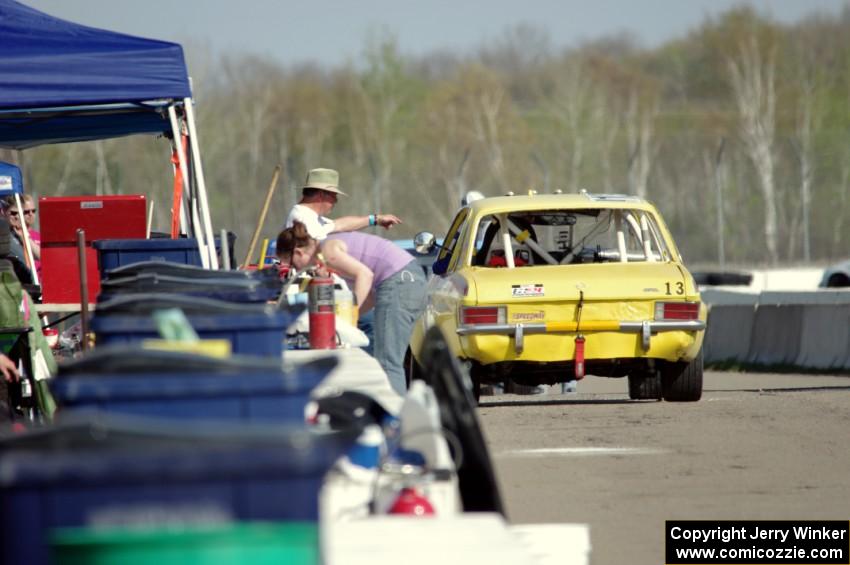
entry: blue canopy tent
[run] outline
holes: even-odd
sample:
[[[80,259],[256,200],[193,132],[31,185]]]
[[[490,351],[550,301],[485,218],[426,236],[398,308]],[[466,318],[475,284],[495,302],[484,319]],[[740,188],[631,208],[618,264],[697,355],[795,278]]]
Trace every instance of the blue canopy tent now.
[[[181,46],[177,44],[135,37],[80,25],[52,17],[12,0],[0,0],[0,143],[3,147],[19,149],[52,142],[96,139],[136,133],[157,133],[171,130],[165,109],[170,101],[181,101],[192,96]]]
[[[208,251],[203,241],[213,242],[212,230],[198,147],[190,85],[182,49],[179,44],[136,37],[72,23],[38,11],[13,0],[0,0],[0,148],[24,149],[44,144],[103,139],[135,134],[157,134],[169,132],[177,140],[183,132],[190,137],[201,222],[195,222],[195,234],[203,248],[202,257],[208,257],[212,268],[218,267],[213,245]],[[190,194],[187,160],[180,143],[175,143],[186,194]]]
[[[14,193],[23,194],[23,186],[22,177],[20,169],[16,166],[8,163],[0,162],[0,198]]]

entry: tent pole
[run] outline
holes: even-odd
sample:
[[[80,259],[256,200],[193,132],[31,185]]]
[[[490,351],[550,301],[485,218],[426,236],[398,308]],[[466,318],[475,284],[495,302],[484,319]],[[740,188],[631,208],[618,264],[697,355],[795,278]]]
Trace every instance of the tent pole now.
[[[197,189],[201,211],[203,219],[206,238],[209,244],[208,247],[211,269],[219,269],[218,258],[216,254],[209,207],[206,188],[201,161],[199,143],[195,124],[193,104],[193,98],[184,98],[184,106],[191,139],[191,145],[194,167],[193,173],[196,175]],[[222,246],[226,243],[222,241]]]
[[[186,205],[186,199],[181,197],[180,204],[180,213],[179,217],[180,225],[180,233],[189,235],[189,229],[186,223],[186,219],[188,216],[188,209]],[[172,164],[172,170],[174,175],[176,175],[177,167]]]
[[[35,260],[32,249],[32,244],[27,225],[21,198],[19,193],[15,192],[14,195],[15,200],[18,211],[22,229],[22,234],[24,241],[26,265],[30,268],[32,276],[32,282],[36,285],[40,285],[38,274],[35,265]]]
[[[182,179],[185,197],[189,195],[188,169],[186,158],[183,148],[181,133],[177,119],[176,112],[174,105],[170,105],[168,108],[169,117],[173,133],[174,144],[177,149],[178,158]],[[204,235],[198,223],[193,221],[194,234],[196,238],[203,267],[209,269],[209,261],[207,249],[205,244]],[[181,216],[183,215],[181,209]]]

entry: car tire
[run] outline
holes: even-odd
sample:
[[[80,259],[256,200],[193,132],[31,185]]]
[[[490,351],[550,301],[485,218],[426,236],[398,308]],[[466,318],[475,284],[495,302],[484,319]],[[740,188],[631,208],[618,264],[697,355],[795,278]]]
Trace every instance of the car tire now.
[[[433,326],[425,335],[421,351],[423,380],[430,384],[435,394],[440,413],[441,423],[446,434],[456,440],[451,442],[450,451],[457,468],[458,487],[464,512],[496,512],[506,515],[501,497],[493,463],[474,404],[468,381],[467,372],[453,355],[439,327]]]
[[[703,353],[701,349],[696,358],[689,363],[670,363],[661,371],[663,394],[664,400],[675,402],[692,402],[700,400],[702,394],[703,380]]]
[[[423,373],[421,365],[417,362],[409,347],[405,353],[404,364],[404,369],[407,388],[409,389],[413,380],[423,380]]]
[[[471,385],[471,391],[476,404],[477,406],[480,402],[481,393],[482,387],[482,373],[487,370],[479,362],[472,361],[469,366],[468,375]]]
[[[628,375],[628,380],[629,398],[633,400],[661,400],[663,395],[662,390],[662,379],[660,371],[652,371],[638,372]]]
[[[841,273],[837,273],[830,276],[826,286],[829,288],[841,288],[850,286],[850,277]]]

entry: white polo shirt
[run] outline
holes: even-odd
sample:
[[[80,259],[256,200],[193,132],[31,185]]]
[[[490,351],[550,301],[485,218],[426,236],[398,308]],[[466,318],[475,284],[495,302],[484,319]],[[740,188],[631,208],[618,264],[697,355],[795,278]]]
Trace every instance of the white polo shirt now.
[[[310,235],[315,239],[321,241],[334,231],[335,227],[334,221],[326,217],[322,216],[307,206],[296,204],[292,208],[286,220],[284,228],[292,227],[295,221],[299,221],[305,225]]]

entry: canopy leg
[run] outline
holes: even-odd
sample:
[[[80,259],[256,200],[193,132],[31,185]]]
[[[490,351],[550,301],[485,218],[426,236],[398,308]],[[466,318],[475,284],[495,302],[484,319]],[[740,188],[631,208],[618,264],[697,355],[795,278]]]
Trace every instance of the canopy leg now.
[[[203,227],[208,245],[209,259],[210,266],[213,270],[219,268],[218,258],[215,251],[214,239],[209,207],[206,188],[201,161],[199,143],[195,123],[192,98],[184,98],[184,107],[191,140],[191,149],[194,167],[193,171],[196,177],[198,197],[203,223]]]
[[[175,109],[172,104],[168,109],[171,124],[174,137],[174,144],[177,150],[179,165],[182,176],[184,194],[189,195],[188,174],[186,156],[183,150],[183,146],[181,142],[181,131],[178,122]],[[192,222],[194,230],[194,234],[197,241],[202,264],[205,269],[210,269],[209,256],[205,242],[204,233],[201,229],[200,224],[197,220],[195,207],[190,205],[193,213]]]

